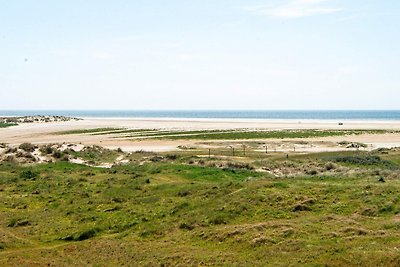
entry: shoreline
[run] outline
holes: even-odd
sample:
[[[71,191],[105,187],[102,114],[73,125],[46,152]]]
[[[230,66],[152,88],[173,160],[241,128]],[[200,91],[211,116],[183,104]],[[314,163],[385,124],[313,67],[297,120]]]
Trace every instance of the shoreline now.
[[[291,123],[289,124],[298,123],[298,124],[305,123],[314,123],[318,124],[327,123],[331,124],[338,123],[363,124],[367,123],[376,124],[396,124],[400,125],[400,120],[390,120],[368,119],[286,119],[282,118],[276,119],[252,118],[192,118],[158,117],[78,117],[84,120],[88,120],[100,121],[104,120],[117,121],[143,121],[166,122],[170,121],[173,122],[218,122],[227,123],[231,122],[250,123]]]

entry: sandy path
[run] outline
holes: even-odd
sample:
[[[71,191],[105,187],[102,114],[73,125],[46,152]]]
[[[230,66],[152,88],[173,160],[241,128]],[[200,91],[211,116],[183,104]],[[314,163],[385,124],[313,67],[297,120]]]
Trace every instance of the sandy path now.
[[[0,129],[0,142],[8,143],[12,145],[17,145],[24,142],[28,142],[37,144],[54,143],[81,143],[87,145],[100,145],[109,148],[115,149],[119,147],[126,151],[135,151],[139,150],[156,151],[165,151],[176,150],[178,145],[189,146],[194,146],[199,142],[195,140],[132,140],[113,138],[113,135],[60,135],[52,134],[55,132],[79,129],[98,128],[105,128],[109,127],[116,128],[149,129],[170,129],[189,130],[216,129],[220,130],[231,129],[266,129],[270,130],[289,129],[377,129],[400,130],[400,122],[392,121],[393,122],[375,121],[346,121],[342,126],[336,121],[301,121],[287,120],[283,121],[275,120],[258,120],[192,119],[100,119],[87,119],[81,121],[23,124],[18,126]],[[379,134],[375,135],[342,136],[336,137],[314,138],[307,139],[307,141],[314,142],[323,141],[336,143],[344,140],[351,142],[360,142],[368,144],[371,148],[384,147],[395,147],[400,146],[400,134]],[[299,147],[300,151],[311,152],[337,149],[330,146]],[[265,142],[280,142],[283,140],[275,140],[269,139]],[[293,143],[299,139],[294,139]]]

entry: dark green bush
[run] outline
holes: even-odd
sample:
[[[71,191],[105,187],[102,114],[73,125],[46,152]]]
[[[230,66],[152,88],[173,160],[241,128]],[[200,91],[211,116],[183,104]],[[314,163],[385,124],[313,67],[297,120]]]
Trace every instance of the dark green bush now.
[[[394,164],[393,163],[386,160],[381,159],[379,156],[373,155],[353,155],[351,156],[340,156],[329,158],[328,160],[338,163],[356,164],[359,165],[377,165],[394,166]]]
[[[190,223],[186,223],[184,222],[179,225],[179,229],[190,230],[192,230],[196,227],[192,224]]]
[[[89,239],[95,236],[98,230],[94,228],[95,229],[89,229],[85,231],[82,232],[75,237],[74,240],[79,241],[81,241]]]
[[[33,145],[30,143],[23,143],[18,147],[21,149],[27,152],[33,152],[35,149],[34,145]]]
[[[307,170],[306,173],[309,175],[317,175],[318,173],[319,172],[315,169],[309,169],[311,170]]]
[[[34,171],[30,169],[26,170],[25,170],[20,173],[20,178],[26,180],[32,180],[36,179],[39,175],[39,173]]]
[[[53,157],[57,159],[60,159],[63,155],[63,153],[57,150],[53,152]]]
[[[53,153],[53,148],[50,146],[43,146],[45,147],[41,147],[40,150],[42,154],[44,154],[48,155]]]
[[[25,219],[17,220],[19,219],[14,218],[13,217],[7,225],[9,227],[20,227],[27,226],[31,224],[29,220]]]
[[[226,224],[227,222],[226,218],[224,217],[226,216],[221,215],[217,215],[213,217],[209,220],[209,223],[212,225],[217,225]]]

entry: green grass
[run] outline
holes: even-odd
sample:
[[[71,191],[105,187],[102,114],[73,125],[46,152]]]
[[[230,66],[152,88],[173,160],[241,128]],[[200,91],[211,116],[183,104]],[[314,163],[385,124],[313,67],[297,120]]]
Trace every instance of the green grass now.
[[[338,156],[327,158],[327,160],[331,160],[331,161],[339,163],[343,163],[351,165],[370,166],[378,166],[396,168],[400,167],[396,164],[387,160],[383,160],[380,156],[376,155],[366,155],[360,154],[362,155],[350,155]]]
[[[153,138],[177,140],[195,139],[196,140],[228,140],[251,139],[278,139],[301,138],[324,137],[335,136],[356,135],[369,133],[371,134],[376,133],[384,133],[385,131],[376,130],[372,131],[368,130],[333,130],[329,131],[313,130],[282,130],[280,131],[192,131],[178,132],[160,133],[145,135],[142,136],[148,138]]]
[[[117,138],[135,138],[139,139],[146,138],[150,138],[174,140],[229,140],[252,139],[278,139],[301,138],[323,137],[368,134],[378,134],[385,133],[388,131],[380,130],[301,130],[285,130],[273,131],[235,130],[207,130],[185,131],[171,131],[151,129],[133,129],[111,128],[97,128],[95,129],[88,129],[74,130],[62,132],[58,132],[57,134],[79,134],[102,135],[117,135]]]
[[[95,128],[93,129],[81,129],[65,131],[54,133],[56,134],[63,135],[82,134],[95,134],[103,132],[117,131],[121,131],[125,129],[121,128]]]
[[[124,130],[126,129],[122,129],[118,130],[105,132],[102,132],[94,134],[92,135],[103,135],[120,134],[127,134],[131,133],[136,135],[145,134],[151,132],[157,131],[159,130],[149,129],[132,129]]]
[[[11,123],[0,123],[0,128],[5,128],[18,125],[19,124]]]
[[[63,162],[30,166],[0,163],[0,266],[29,265],[78,265],[111,266],[128,265],[159,266],[197,266],[201,265],[240,266],[399,266],[400,258],[397,248],[400,241],[400,206],[398,170],[380,161],[396,164],[400,159],[400,153],[394,150],[382,155],[377,152],[326,153],[307,155],[292,155],[288,158],[281,156],[262,158],[245,157],[237,158],[199,158],[194,154],[179,155],[146,153],[131,154],[132,163],[107,169],[95,168]],[[377,155],[381,160],[373,163],[365,170],[363,163],[338,161],[331,169],[326,169],[327,158],[359,158],[367,161]],[[285,171],[298,171],[293,175],[276,176],[255,170],[260,167]],[[109,155],[99,153],[88,157],[101,161],[108,159]],[[378,182],[378,174],[385,177],[386,183]],[[317,169],[317,174],[306,174],[310,168]]]

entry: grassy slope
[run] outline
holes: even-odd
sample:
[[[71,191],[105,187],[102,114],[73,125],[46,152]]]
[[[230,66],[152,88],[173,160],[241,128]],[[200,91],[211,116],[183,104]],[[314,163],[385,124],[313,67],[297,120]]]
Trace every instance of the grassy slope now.
[[[376,174],[396,177],[400,155],[392,154],[383,155],[390,165],[367,161],[369,156],[361,153],[356,157],[365,157],[366,161],[344,161],[335,163],[351,170],[348,175],[326,172],[311,176],[302,175],[295,178],[274,178],[270,175],[243,169],[206,167],[186,164],[188,158],[138,164],[141,154],[134,155],[132,164],[107,170],[87,167],[68,163],[59,163],[27,167],[11,165],[0,165],[0,259],[0,265],[43,265],[50,263],[57,265],[77,265],[92,264],[103,266],[127,264],[134,265],[183,265],[266,266],[310,265],[349,266],[398,266],[400,262],[398,247],[400,240],[400,199],[398,195],[400,184],[398,178],[387,179],[386,183],[379,183]],[[339,154],[325,153],[324,154],[293,156],[288,160],[281,158],[271,159],[265,164],[290,165],[306,165],[312,162],[322,165],[332,158],[337,158]],[[344,156],[352,158],[353,154],[349,153]]]

